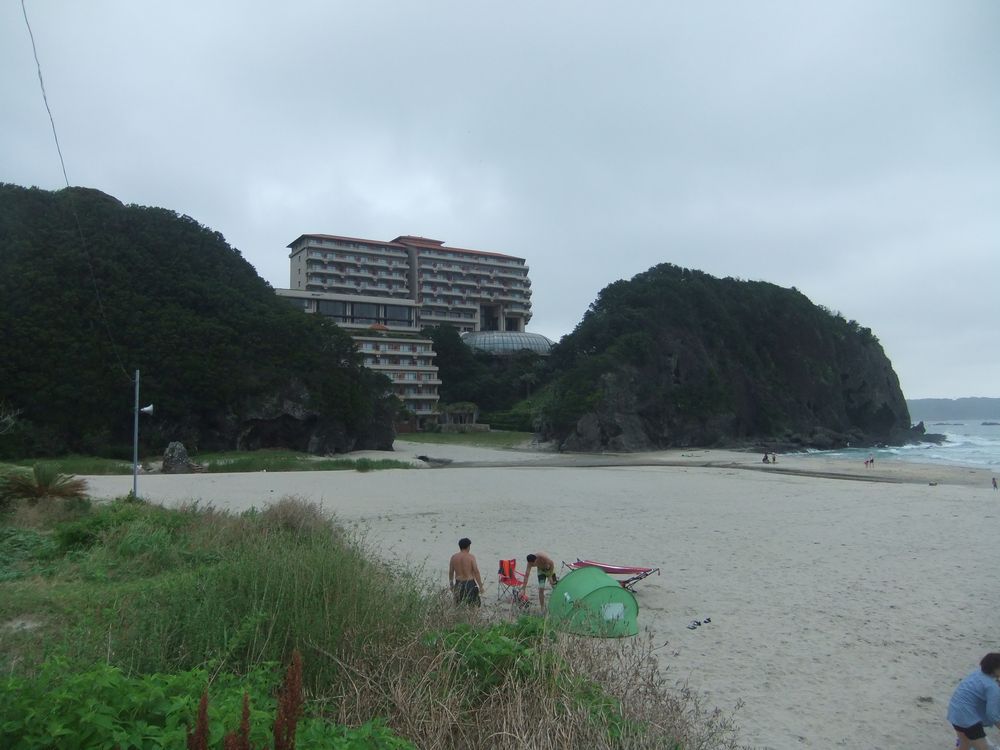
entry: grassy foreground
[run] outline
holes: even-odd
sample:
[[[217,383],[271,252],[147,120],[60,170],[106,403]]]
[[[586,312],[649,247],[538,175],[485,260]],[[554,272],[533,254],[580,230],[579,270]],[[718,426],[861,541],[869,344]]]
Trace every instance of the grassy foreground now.
[[[373,559],[361,543],[311,505],[288,497],[263,510],[234,515],[196,508],[175,510],[123,500],[93,507],[84,499],[47,499],[15,504],[0,520],[0,748],[184,747],[199,717],[199,698],[205,693],[204,747],[290,747],[274,727],[288,704],[279,692],[284,669],[301,653],[300,683],[303,702],[292,730],[297,748],[708,748],[735,748],[734,731],[727,717],[702,709],[691,694],[666,688],[651,644],[638,638],[612,642],[556,635],[543,620],[461,610],[410,571]],[[231,744],[223,737],[243,725],[245,745]]]

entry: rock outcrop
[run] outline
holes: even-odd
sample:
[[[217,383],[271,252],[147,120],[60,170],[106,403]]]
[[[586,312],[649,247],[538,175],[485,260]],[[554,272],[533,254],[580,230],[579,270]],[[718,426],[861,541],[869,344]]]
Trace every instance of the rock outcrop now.
[[[544,395],[537,419],[543,437],[557,441],[563,450],[579,451],[636,451],[670,447],[751,445],[782,449],[899,444],[920,439],[920,431],[911,430],[907,406],[888,357],[870,330],[814,305],[799,292],[764,283],[725,279],[664,264],[632,279],[607,286],[576,329],[556,347],[551,359],[557,374]]]
[[[308,406],[311,400],[308,390],[300,383],[295,383],[281,393],[255,403],[247,411],[240,422],[235,442],[238,450],[256,450],[264,448],[279,447],[321,455],[349,452],[355,450],[380,450],[391,451],[395,434],[388,402],[381,403],[368,420],[349,429],[343,420],[322,413]]]
[[[161,472],[165,474],[181,474],[203,472],[205,468],[191,460],[185,447],[181,442],[174,441],[170,443],[165,451],[163,456]]]

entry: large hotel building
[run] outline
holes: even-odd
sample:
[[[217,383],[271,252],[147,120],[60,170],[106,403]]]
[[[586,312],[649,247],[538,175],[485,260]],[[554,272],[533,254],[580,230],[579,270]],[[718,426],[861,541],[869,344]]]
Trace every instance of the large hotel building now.
[[[448,324],[463,332],[496,331],[523,332],[531,316],[531,291],[526,260],[504,254],[444,246],[443,241],[404,235],[388,242],[322,234],[304,234],[290,244],[290,288],[275,291],[307,312],[329,317],[352,334],[364,357],[365,365],[389,375],[399,398],[421,423],[436,412],[438,379],[431,342],[418,336],[421,326]]]

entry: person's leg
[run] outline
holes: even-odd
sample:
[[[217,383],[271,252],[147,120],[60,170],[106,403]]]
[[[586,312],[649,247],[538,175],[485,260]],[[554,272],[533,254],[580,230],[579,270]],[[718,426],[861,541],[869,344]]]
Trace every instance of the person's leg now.
[[[957,747],[961,750],[989,750],[989,744],[985,734],[984,729],[980,723],[972,727],[966,727],[964,731],[954,726],[958,740]]]

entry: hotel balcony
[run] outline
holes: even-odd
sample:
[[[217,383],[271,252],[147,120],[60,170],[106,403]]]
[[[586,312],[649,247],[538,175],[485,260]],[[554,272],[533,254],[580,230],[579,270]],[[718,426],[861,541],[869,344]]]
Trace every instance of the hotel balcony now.
[[[470,323],[475,323],[478,319],[478,305],[468,306],[474,312],[465,314],[455,311],[438,311],[422,309],[420,315],[422,321],[439,321],[452,323],[459,321]]]
[[[428,400],[439,401],[439,394],[435,392],[433,393],[406,393],[402,394],[402,398],[409,399],[426,401]]]
[[[421,256],[421,270],[423,273],[432,272],[463,272],[467,270],[450,259],[444,260],[432,260],[425,256]]]
[[[432,416],[437,414],[437,408],[422,404],[418,405],[414,404],[413,407],[407,406],[417,416]]]
[[[523,271],[506,268],[496,269],[495,276],[503,278],[521,280],[527,276],[527,266],[522,267],[517,267],[525,269]]]

